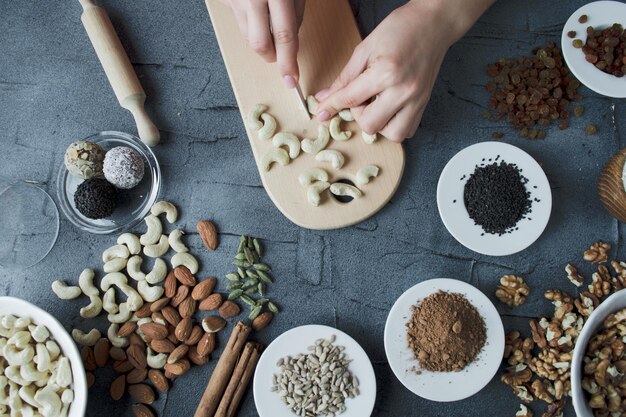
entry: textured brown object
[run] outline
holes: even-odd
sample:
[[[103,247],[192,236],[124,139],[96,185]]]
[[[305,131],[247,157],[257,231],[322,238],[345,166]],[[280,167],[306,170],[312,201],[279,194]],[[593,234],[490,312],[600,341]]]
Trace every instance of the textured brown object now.
[[[626,157],[626,148],[623,148],[608,161],[601,172],[598,181],[598,189],[601,200],[604,206],[610,214],[622,223],[626,223],[626,193],[624,189],[624,185],[622,179],[622,173]]]
[[[585,55],[585,60],[600,70],[616,77],[623,77],[626,72],[626,36],[622,24],[616,23],[611,26],[601,29],[594,29],[591,25],[587,28],[585,45],[582,47],[582,51]]]
[[[158,300],[152,303],[150,307],[150,311],[153,313],[161,311],[163,308],[169,304],[170,300],[170,299],[166,297]]]
[[[202,323],[202,327],[206,333],[214,333],[218,332],[224,328],[227,324],[226,320],[221,317],[217,316],[208,316],[203,318]]]
[[[241,311],[239,305],[233,301],[229,300],[225,300],[219,307],[219,314],[225,319],[237,316]]]
[[[131,371],[134,367],[127,358],[126,360],[114,361],[113,365],[113,369],[118,373],[126,373]]]
[[[83,364],[86,371],[94,371],[97,367],[93,349],[88,346],[84,346],[80,352]]]
[[[137,344],[131,344],[126,352],[127,354],[128,360],[135,368],[140,369],[145,369],[147,365],[147,361],[145,348]]]
[[[530,288],[529,287],[521,276],[509,275],[504,275],[500,280],[500,284],[496,291],[496,295],[499,300],[504,303],[511,306],[519,306],[523,304],[530,292]]]
[[[210,355],[204,356],[200,356],[197,352],[195,348],[191,348],[188,352],[187,355],[188,359],[194,364],[198,366],[202,366],[206,364],[210,361]]]
[[[112,360],[117,361],[121,361],[126,359],[127,358],[126,354],[124,350],[118,347],[111,347],[109,351],[109,354]]]
[[[214,293],[209,296],[200,302],[199,307],[200,311],[209,311],[217,309],[222,305],[223,298],[220,293]]]
[[[87,384],[88,388],[90,388],[94,385],[95,381],[95,375],[91,372],[86,372],[86,376]]]
[[[198,301],[203,300],[211,294],[215,287],[217,283],[217,279],[213,277],[210,277],[198,283],[193,289],[191,295],[194,300]]]
[[[175,348],[174,344],[170,341],[166,339],[162,340],[153,340],[150,344],[151,347],[155,352],[160,353],[171,353]]]
[[[170,325],[175,326],[180,322],[182,318],[178,312],[174,307],[171,306],[167,306],[160,311],[163,315],[165,319]]]
[[[141,369],[135,368],[127,374],[127,383],[130,384],[136,384],[141,382],[145,380],[147,376],[148,370],[145,368]]]
[[[592,245],[589,249],[585,251],[583,255],[583,259],[588,262],[594,263],[594,264],[606,262],[608,259],[608,254],[607,252],[611,249],[611,245],[609,243],[598,241]]]
[[[140,309],[135,312],[135,316],[139,318],[145,318],[151,315],[151,304],[153,303],[144,303]]]
[[[170,302],[171,306],[176,308],[188,297],[190,290],[188,286],[182,285],[177,289],[177,290],[175,295]]]
[[[185,357],[189,349],[189,346],[182,344],[178,346],[170,353],[166,362],[171,364],[177,362],[184,357]]]
[[[164,375],[163,372],[157,369],[150,369],[148,372],[148,377],[151,382],[154,386],[159,392],[164,393],[169,390],[169,383],[167,379]]]
[[[195,277],[186,266],[181,266],[174,268],[174,275],[179,282],[183,285],[192,286],[196,285],[197,281]]]
[[[148,404],[148,405],[153,403],[155,399],[155,395],[153,389],[149,385],[145,384],[133,384],[128,387],[128,391],[129,395],[139,402],[143,404]]]
[[[185,373],[190,369],[190,362],[186,359],[182,359],[177,362],[172,364],[166,364],[164,368],[166,371],[176,376],[181,376]]]
[[[474,361],[486,342],[486,331],[484,321],[474,306],[461,294],[440,291],[426,297],[413,308],[412,315],[407,325],[407,341],[421,367],[429,371],[442,372],[461,371],[468,364]],[[457,333],[453,331],[454,325],[461,327]]]
[[[196,351],[199,356],[207,356],[215,350],[216,346],[216,333],[205,333],[197,344]]]
[[[265,328],[272,321],[273,317],[273,313],[266,311],[255,318],[252,322],[252,326],[253,330],[257,332]]]
[[[168,333],[167,327],[158,323],[152,322],[141,324],[140,328],[143,333],[148,341],[155,340],[165,339],[167,337]]]
[[[132,406],[132,410],[135,416],[136,417],[156,417],[155,413],[146,405],[142,404],[135,404]]]
[[[189,295],[182,301],[178,307],[178,310],[181,317],[186,318],[193,316],[197,308],[197,302]]]
[[[113,400],[117,401],[121,399],[125,391],[126,383],[126,375],[121,375],[114,379],[110,387],[110,394]]]
[[[94,347],[94,356],[95,362],[98,367],[104,367],[106,364],[109,357],[110,343],[107,338],[100,338],[96,343]]]
[[[201,220],[197,226],[197,230],[204,244],[210,251],[214,251],[218,245],[218,234],[217,230],[215,226],[212,222],[205,220]]]
[[[174,274],[174,270],[171,270],[165,278],[163,288],[164,286],[164,295],[166,298],[170,298],[170,299],[174,297],[177,291],[177,280]]]
[[[184,340],[184,344],[191,346],[196,345],[199,341],[204,333],[200,325],[194,325],[188,338]]]
[[[175,333],[176,338],[180,341],[183,341],[189,337],[191,333],[193,325],[191,318],[185,318],[176,326]]]

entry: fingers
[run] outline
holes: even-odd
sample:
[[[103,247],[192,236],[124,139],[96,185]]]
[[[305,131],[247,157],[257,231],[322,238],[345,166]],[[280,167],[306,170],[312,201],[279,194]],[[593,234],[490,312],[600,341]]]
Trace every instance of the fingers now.
[[[399,143],[414,135],[424,112],[424,107],[415,108],[412,104],[404,107],[392,117],[384,128],[380,130],[381,134],[391,141]]]
[[[379,94],[376,99],[366,106],[360,114],[355,115],[355,119],[363,131],[370,134],[373,134],[382,130],[394,116],[399,111],[402,109],[404,103],[399,101],[397,94],[394,94],[393,90],[387,90]]]
[[[284,81],[288,88],[293,88],[298,80],[299,72],[297,61],[298,46],[298,26],[295,5],[293,0],[269,0],[269,9],[272,29],[273,43],[275,47],[277,60],[280,73]]]
[[[366,70],[352,81],[343,87],[332,93],[323,101],[318,105],[317,119],[322,122],[328,120],[339,111],[345,108],[354,108],[364,103],[381,92],[382,88],[374,72]]]
[[[362,42],[354,51],[349,61],[342,70],[340,74],[335,80],[330,87],[321,90],[314,96],[320,101],[325,101],[332,93],[345,86],[355,79],[367,69],[367,55],[364,53],[365,49]]]
[[[272,36],[270,29],[270,25],[269,10],[266,2],[250,2],[247,11],[247,23],[248,41],[251,48],[260,55],[268,62],[272,62],[276,61],[276,53]]]
[[[305,8],[306,0],[296,0],[295,2],[296,20],[298,29],[299,29],[302,23],[305,10]]]

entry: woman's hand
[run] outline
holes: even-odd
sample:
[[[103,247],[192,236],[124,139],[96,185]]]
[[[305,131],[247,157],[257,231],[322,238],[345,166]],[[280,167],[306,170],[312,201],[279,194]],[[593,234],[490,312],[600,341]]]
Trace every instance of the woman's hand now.
[[[299,70],[297,60],[298,46],[298,32],[304,12],[305,0],[221,0],[232,8],[241,32],[246,39],[251,48],[264,58],[268,62],[278,62],[279,71],[287,87],[294,88],[299,78]]]
[[[321,91],[315,96],[320,102],[317,114],[318,121],[327,121],[342,108],[350,108],[356,121],[365,132],[372,134],[378,132],[394,142],[400,142],[414,135],[420,122],[445,54],[450,46],[468,29],[493,0],[451,0],[420,0],[410,2],[394,11],[357,47],[348,63],[330,88]],[[473,5],[472,13],[462,9],[469,4]]]

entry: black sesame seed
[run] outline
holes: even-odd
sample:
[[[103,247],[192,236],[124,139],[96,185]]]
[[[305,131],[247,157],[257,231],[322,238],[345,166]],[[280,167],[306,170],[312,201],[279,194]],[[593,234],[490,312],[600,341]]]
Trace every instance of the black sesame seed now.
[[[98,219],[110,216],[113,212],[117,203],[117,193],[115,187],[104,179],[100,178],[94,178],[85,181],[79,185],[74,195],[74,202],[78,211],[85,216],[92,219]]]

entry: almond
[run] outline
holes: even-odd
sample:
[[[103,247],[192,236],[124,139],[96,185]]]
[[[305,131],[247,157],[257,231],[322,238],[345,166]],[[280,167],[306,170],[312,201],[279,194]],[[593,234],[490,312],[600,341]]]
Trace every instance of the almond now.
[[[125,379],[126,379],[125,375],[121,375],[115,379],[112,383],[110,387],[110,394],[112,398],[116,401],[120,400],[124,393],[126,384]]]
[[[202,323],[202,327],[206,333],[214,333],[218,332],[223,329],[227,325],[226,320],[221,317],[217,316],[208,316],[203,318]]]
[[[211,251],[213,251],[217,248],[218,244],[218,233],[216,228],[214,224],[207,220],[201,220],[197,226],[197,230],[206,247]]]
[[[133,384],[128,387],[128,392],[134,399],[143,404],[151,404],[155,401],[155,396],[154,392],[150,386],[146,384]]]
[[[189,346],[182,344],[178,346],[172,351],[168,357],[167,362],[169,364],[175,363],[185,356],[189,350]]]
[[[160,311],[166,306],[170,303],[170,298],[162,298],[152,303],[150,307],[150,310],[152,313]]]
[[[199,303],[199,309],[202,311],[209,311],[217,309],[221,306],[222,302],[222,295],[218,293],[215,293],[210,295]]]
[[[137,318],[144,318],[148,317],[151,313],[151,303],[144,303],[142,307],[134,313]]]
[[[177,280],[174,274],[174,270],[171,270],[166,277],[164,283],[164,296],[171,299],[175,296],[177,289]]]
[[[164,339],[168,336],[168,331],[166,326],[158,323],[152,322],[141,324],[140,329],[141,329],[148,341]]]
[[[109,351],[109,354],[112,360],[117,361],[122,361],[126,359],[127,358],[126,354],[124,350],[118,347],[111,347]]]
[[[175,348],[174,344],[170,341],[166,339],[162,339],[164,340],[155,340],[151,341],[150,345],[153,350],[158,353],[171,353],[174,349]]]
[[[205,333],[200,340],[197,345],[196,350],[198,355],[203,357],[207,356],[215,350],[216,344],[216,333]]]
[[[178,325],[178,324],[181,320],[181,318],[178,312],[174,307],[170,306],[166,306],[161,312],[168,323],[174,326]]]
[[[88,346],[84,346],[81,350],[80,352],[82,360],[85,370],[90,371],[91,371],[95,370],[97,366],[96,363],[93,349],[92,348]]]
[[[151,369],[148,373],[148,377],[156,389],[160,392],[164,393],[169,390],[169,383],[167,379],[161,371],[157,369]]]
[[[106,364],[109,356],[110,346],[110,341],[106,338],[100,338],[96,343],[94,347],[94,354],[95,362],[98,367],[104,367]]]
[[[155,413],[147,406],[143,404],[135,404],[132,406],[132,410],[135,416],[136,417],[155,417]]]
[[[184,318],[176,327],[175,332],[176,340],[183,341],[189,337],[191,333],[193,325],[190,317]]]
[[[213,277],[209,277],[196,285],[193,289],[191,294],[193,299],[197,301],[203,300],[211,294],[217,283],[217,279]]]
[[[167,339],[173,343],[175,345],[179,344],[179,340],[177,339],[175,335],[175,331],[176,327],[171,325],[168,325],[168,335]]]
[[[187,356],[190,361],[194,364],[200,366],[202,366],[209,362],[210,358],[210,356],[209,355],[205,356],[200,356],[195,349],[191,348],[193,349],[189,349]]]
[[[219,308],[219,314],[224,318],[230,318],[239,315],[241,310],[238,304],[230,300],[226,300]]]
[[[157,311],[152,313],[151,318],[153,322],[163,325],[166,325],[167,323],[161,311]]]
[[[113,369],[118,373],[126,373],[134,369],[134,366],[130,363],[128,359],[123,360],[119,361],[114,361],[113,364]]]
[[[172,299],[170,303],[172,307],[178,307],[181,302],[189,295],[189,287],[184,285],[179,287],[175,295]]]
[[[197,344],[201,338],[204,333],[202,329],[199,325],[195,325],[192,330],[190,335],[184,342],[185,345],[192,346]]]
[[[140,346],[136,344],[132,344],[126,351],[129,362],[136,368],[141,369],[145,369],[147,365],[146,350]]]
[[[164,376],[168,379],[173,381],[177,376],[166,370],[164,372]]]
[[[272,320],[273,319],[273,315],[272,313],[268,311],[261,314],[256,318],[254,319],[252,323],[252,327],[254,331],[259,331],[266,327]]]
[[[86,376],[87,384],[88,388],[90,388],[94,385],[95,381],[95,375],[91,372],[86,372]]]
[[[179,266],[174,269],[174,274],[177,280],[183,285],[192,286],[196,285],[197,281],[194,275],[190,271],[187,267],[183,266]]]
[[[197,308],[197,302],[190,296],[189,296],[183,300],[178,307],[179,314],[184,318],[191,317],[195,312]]]
[[[137,327],[137,322],[129,321],[122,325],[119,329],[117,333],[118,337],[127,337],[136,331]]]
[[[187,372],[189,370],[190,366],[190,362],[186,359],[182,359],[177,362],[172,364],[166,364],[165,366],[165,370],[170,373],[176,376],[180,376]]]
[[[146,368],[141,369],[135,368],[127,374],[127,383],[130,384],[136,384],[141,382],[145,380],[148,372]]]

